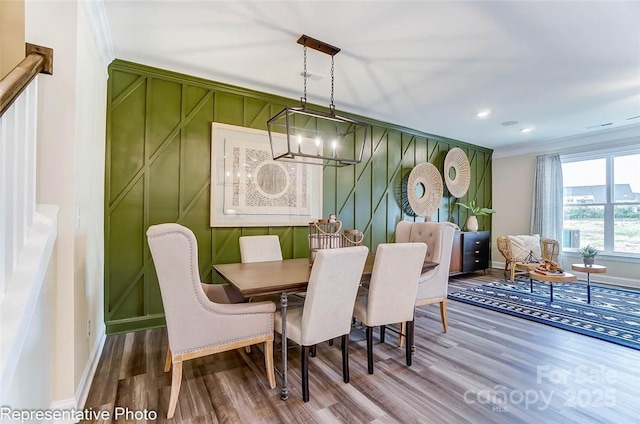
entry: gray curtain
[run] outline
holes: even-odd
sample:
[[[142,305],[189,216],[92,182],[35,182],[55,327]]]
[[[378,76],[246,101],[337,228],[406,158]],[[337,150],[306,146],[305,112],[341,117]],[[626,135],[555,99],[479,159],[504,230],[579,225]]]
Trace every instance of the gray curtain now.
[[[530,230],[531,234],[540,234],[541,237],[546,237],[554,239],[562,243],[563,209],[563,189],[562,166],[559,154],[546,155],[538,156],[534,179],[531,221]]]

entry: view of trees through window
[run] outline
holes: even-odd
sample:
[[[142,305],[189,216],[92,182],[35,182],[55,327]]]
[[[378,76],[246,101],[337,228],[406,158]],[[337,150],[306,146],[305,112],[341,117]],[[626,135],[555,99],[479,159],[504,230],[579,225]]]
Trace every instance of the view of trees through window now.
[[[563,248],[580,248],[589,244],[606,253],[640,254],[640,152],[621,153],[601,155],[597,157],[563,159],[564,203],[563,238]]]

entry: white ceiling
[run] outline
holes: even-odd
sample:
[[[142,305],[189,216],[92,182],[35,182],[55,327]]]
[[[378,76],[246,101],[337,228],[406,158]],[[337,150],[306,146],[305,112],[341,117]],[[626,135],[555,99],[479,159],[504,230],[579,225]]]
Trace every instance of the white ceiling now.
[[[626,126],[625,130],[637,127],[640,131],[640,2],[604,1],[600,2],[516,1],[497,2],[479,1],[257,1],[138,1],[104,0],[115,57],[296,99],[303,94],[303,48],[295,42],[303,33],[343,49],[335,57],[335,101],[336,109],[499,150],[523,143],[531,143]],[[308,102],[326,106],[330,103],[330,56],[309,49],[307,71],[326,76],[321,81],[308,80]],[[488,118],[476,118],[477,111],[491,109]],[[504,121],[519,121],[517,125],[503,126]],[[534,128],[530,133],[521,133],[522,128]]]

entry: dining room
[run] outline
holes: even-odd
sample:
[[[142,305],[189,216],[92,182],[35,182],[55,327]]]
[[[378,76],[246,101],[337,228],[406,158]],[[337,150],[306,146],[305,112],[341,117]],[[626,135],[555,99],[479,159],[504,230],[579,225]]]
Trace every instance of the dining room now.
[[[596,152],[608,166],[627,158],[636,170],[638,141],[635,38],[638,9],[632,2],[572,3],[457,2],[449,4],[380,2],[353,13],[354,3],[292,2],[218,2],[24,1],[0,2],[2,43],[24,23],[24,38],[16,37],[15,61],[0,50],[3,76],[25,55],[25,41],[54,51],[54,75],[40,75],[1,118],[0,219],[0,304],[2,332],[0,420],[63,413],[92,422],[106,416],[124,421],[165,420],[173,393],[177,398],[173,421],[198,422],[537,422],[634,422],[637,351],[603,340],[629,336],[627,332],[596,338],[524,320],[448,297],[475,288],[486,292],[504,279],[496,237],[529,233],[536,156],[559,152],[565,159],[589,164]],[[264,293],[250,302],[215,268],[243,264],[242,237],[276,236],[282,261],[309,261],[309,223],[333,215],[375,255],[381,246],[403,240],[398,223],[449,223],[462,229],[455,232],[449,271],[440,266],[421,277],[440,292],[416,296],[413,343],[398,339],[399,324],[367,330],[364,305],[347,336],[309,346],[307,360],[293,328],[285,330],[287,365],[283,369],[281,336],[283,319],[282,292]],[[193,233],[197,246],[197,269],[206,298],[226,308],[267,308],[273,319],[273,379],[267,370],[264,344],[272,341],[263,331],[253,344],[192,359],[178,348],[172,352],[161,285],[146,234],[150,226],[176,222]],[[294,116],[312,130],[323,129],[296,115],[300,92],[309,88],[309,107],[331,115],[333,99],[326,95],[335,81],[335,114],[366,126],[367,135],[360,163],[346,157],[338,167],[295,169],[263,160],[272,118]],[[617,188],[617,175],[610,166],[589,199],[607,204],[608,212],[590,215],[589,225],[603,238],[596,268],[583,268],[571,299],[599,308],[612,292],[601,284],[638,288],[637,237],[626,233],[622,254],[604,229],[620,220],[611,210],[637,211],[634,186],[607,199],[603,187]],[[336,72],[315,72],[315,52],[309,51],[309,72],[303,72],[301,34],[312,34],[343,48],[336,56]],[[550,308],[565,304],[567,282],[542,280],[519,285]],[[342,152],[344,144],[292,137],[284,156],[302,153],[331,159]],[[408,196],[424,197],[437,173],[444,181],[433,213],[417,214]],[[458,196],[449,162],[464,155],[469,165],[469,191]],[[568,245],[563,239],[562,265],[569,272],[578,258],[572,243],[578,232],[572,226]],[[469,227],[472,205],[497,211]],[[289,313],[305,303],[305,294],[286,294]],[[424,180],[408,191],[411,172],[424,163]],[[40,261],[23,259],[35,240],[42,249]],[[225,145],[250,161],[225,161]],[[638,215],[621,216],[632,230]],[[258,184],[252,193],[243,189],[254,176]],[[288,216],[288,223],[270,221],[274,215]],[[283,205],[296,213],[272,213]],[[495,100],[490,111],[477,102]],[[222,134],[212,123],[233,128]],[[282,369],[289,370],[286,386],[282,381]],[[34,145],[21,142],[24,135],[33,139]],[[221,29],[232,35],[209,35]],[[231,211],[218,206],[235,202]],[[538,124],[524,127],[530,117]]]
[[[196,239],[199,280],[210,285],[230,284],[236,280],[227,267],[243,267],[241,239],[248,237],[277,237],[279,248],[262,248],[261,253],[279,251],[278,260],[298,262],[304,275],[295,290],[303,290],[310,269],[312,222],[338,220],[342,230],[351,229],[359,232],[359,243],[374,253],[380,245],[398,241],[397,222],[429,221],[466,229],[469,211],[457,205],[473,200],[484,207],[492,206],[492,150],[363,118],[369,127],[361,163],[345,166],[296,165],[295,169],[271,162],[267,111],[285,107],[267,94],[235,89],[208,80],[205,85],[189,76],[117,60],[111,66],[112,99],[109,125],[113,128],[108,146],[112,153],[107,179],[108,216],[105,284],[107,333],[141,352],[153,350],[154,363],[170,349],[168,337],[155,327],[164,328],[163,302],[153,258],[145,253],[147,228],[166,222],[177,222],[190,229]],[[507,393],[535,393],[541,397],[555,393],[554,381],[541,388],[535,380],[535,366],[521,375],[515,369],[491,378],[475,366],[500,367],[483,356],[501,356],[451,336],[444,326],[447,317],[434,305],[417,306],[414,342],[399,348],[396,337],[376,331],[370,336],[375,347],[369,360],[366,329],[355,327],[349,334],[350,377],[344,389],[340,371],[344,344],[339,336],[332,345],[320,342],[304,367],[298,344],[281,337],[284,321],[282,287],[260,292],[245,291],[244,296],[270,297],[279,310],[273,315],[280,320],[273,354],[278,384],[273,390],[263,374],[264,348],[238,349],[230,368],[246,364],[254,375],[241,377],[241,381],[255,380],[251,389],[226,381],[213,383],[212,359],[202,358],[184,362],[182,387],[174,407],[175,419],[204,416],[224,420],[227,413],[240,421],[260,420],[246,410],[276,410],[265,421],[295,422],[299,418],[289,405],[294,404],[307,420],[322,422],[324,417],[360,417],[364,422],[386,417],[392,421],[429,422],[429,408],[438,408],[438,419],[448,415],[456,422],[479,414],[505,421],[528,412],[530,404],[502,405],[504,375],[513,375],[519,388]],[[488,320],[482,313],[453,304],[447,315],[457,310],[469,320],[461,322],[467,338],[484,342],[496,333],[511,334],[512,321]],[[460,353],[459,362],[447,363],[449,389],[423,386],[420,375],[432,369],[433,349],[446,349],[435,355],[449,359]],[[227,408],[219,405],[238,401],[215,399],[209,393],[230,384],[236,394],[248,389],[266,396],[265,404]],[[170,376],[156,375],[153,407],[163,411],[170,408]],[[299,209],[293,216],[281,213],[276,193],[302,193],[307,201],[290,205]],[[280,273],[256,264],[250,280],[254,285],[279,279]],[[479,216],[477,232],[491,234],[491,216]],[[391,384],[375,389],[349,392],[354,379],[364,385]],[[461,285],[478,284],[485,276],[460,274]],[[286,190],[287,182],[302,180],[301,175],[306,175],[305,189]],[[434,405],[423,404],[435,389],[443,396]],[[515,340],[511,354],[521,357],[523,340]],[[310,405],[319,401],[330,409],[299,404],[308,392]],[[191,384],[192,364],[200,364],[201,374]],[[413,345],[411,368],[406,366],[406,347]],[[557,334],[548,341],[546,329],[540,346],[549,348]],[[463,165],[451,163],[452,152],[464,157]],[[440,267],[449,283],[450,259]],[[420,370],[417,381],[397,377]],[[500,335],[491,349],[503,349],[506,342]],[[478,338],[478,322],[484,322],[488,333]],[[539,353],[532,352],[526,361],[537,365]],[[468,380],[456,371],[472,366]],[[149,336],[162,348],[160,353],[146,341]],[[318,368],[331,373],[318,382]],[[303,368],[308,370],[308,389],[304,389]],[[161,105],[165,113],[160,121],[154,113]],[[401,380],[409,385],[404,392],[395,385]],[[153,138],[138,136],[151,127]],[[201,396],[194,397],[192,384],[199,386]],[[370,361],[378,372],[368,375]],[[391,400],[381,395],[399,391]],[[456,405],[452,413],[447,403],[453,400]],[[587,369],[596,366],[584,357]],[[137,157],[138,166],[132,167],[131,157]],[[536,406],[548,412],[541,399]],[[141,109],[141,99],[152,103]],[[535,330],[524,324],[524,334]],[[460,316],[450,323],[455,330]],[[330,234],[336,229],[324,228],[322,232]],[[352,407],[364,400],[367,406]],[[412,393],[416,386],[425,393]],[[435,251],[433,244],[426,253]],[[463,350],[452,349],[462,344]]]

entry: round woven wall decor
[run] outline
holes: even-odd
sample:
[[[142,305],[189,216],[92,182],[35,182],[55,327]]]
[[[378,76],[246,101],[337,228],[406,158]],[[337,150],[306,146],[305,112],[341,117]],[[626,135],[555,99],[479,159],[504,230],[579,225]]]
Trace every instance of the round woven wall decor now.
[[[419,216],[428,217],[437,211],[442,199],[443,189],[443,181],[437,168],[429,162],[423,162],[414,167],[409,176],[407,187],[407,196],[412,210]]]
[[[446,155],[444,163],[444,175],[446,184],[449,191],[452,195],[458,198],[462,197],[467,193],[470,183],[470,178],[471,174],[469,161],[464,151],[459,148],[452,148]],[[452,167],[455,175],[451,178],[451,169]]]

